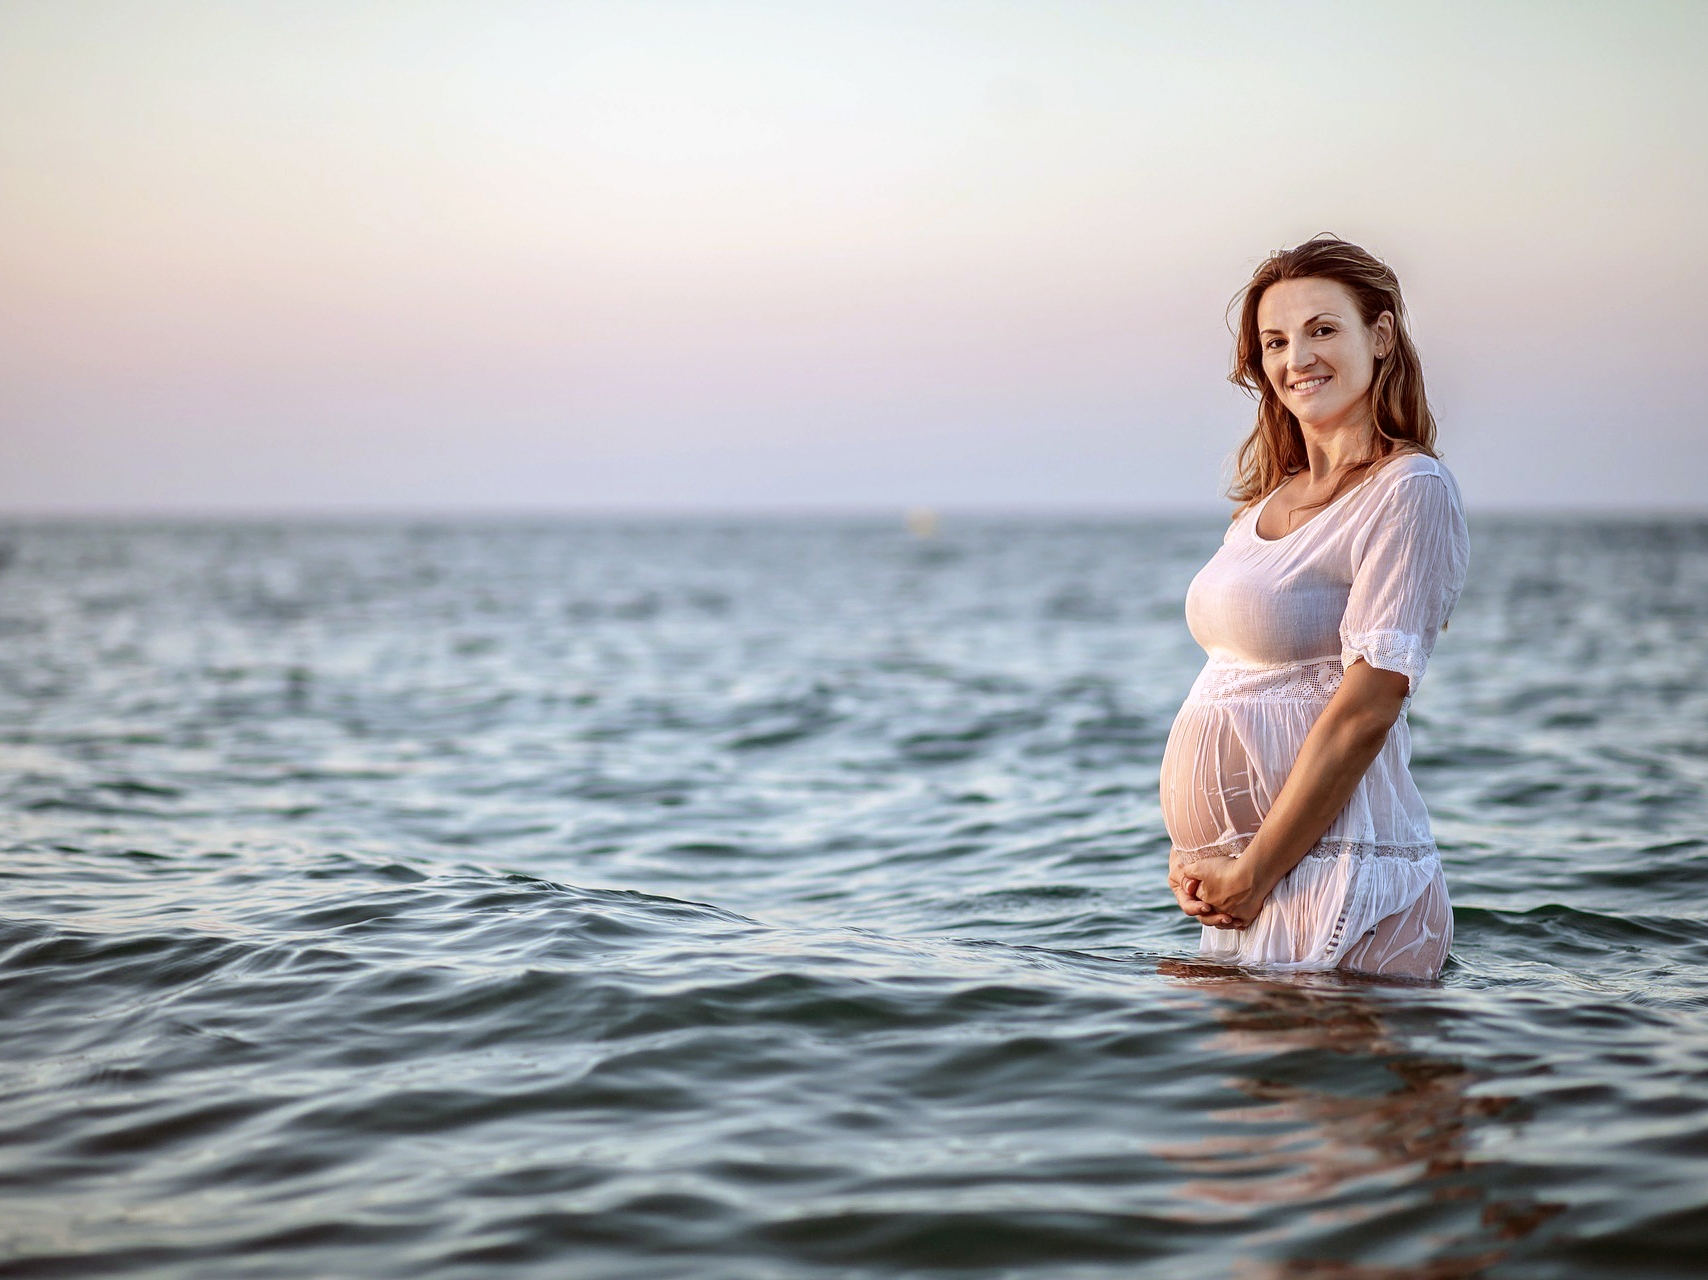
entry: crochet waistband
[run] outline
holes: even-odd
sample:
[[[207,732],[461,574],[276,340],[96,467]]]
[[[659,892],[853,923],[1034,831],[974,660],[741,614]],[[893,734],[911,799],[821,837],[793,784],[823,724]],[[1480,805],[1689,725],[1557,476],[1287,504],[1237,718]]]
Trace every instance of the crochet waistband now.
[[[1211,701],[1232,699],[1274,701],[1327,701],[1340,686],[1344,672],[1340,657],[1336,655],[1286,664],[1258,666],[1211,661],[1203,668],[1188,694],[1188,700]]]

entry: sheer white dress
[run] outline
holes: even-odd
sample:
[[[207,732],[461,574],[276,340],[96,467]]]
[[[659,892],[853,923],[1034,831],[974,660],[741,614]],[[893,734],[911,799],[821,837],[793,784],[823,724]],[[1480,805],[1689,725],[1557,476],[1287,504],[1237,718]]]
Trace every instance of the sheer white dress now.
[[[1255,527],[1267,498],[1234,519],[1218,552],[1192,581],[1185,603],[1189,628],[1209,657],[1171,728],[1160,779],[1163,816],[1179,861],[1238,856],[1265,818],[1313,724],[1355,660],[1406,675],[1414,693],[1437,636],[1459,597],[1470,550],[1460,494],[1452,475],[1435,459],[1411,454],[1386,463],[1288,535],[1264,540]],[[1230,963],[1301,970],[1344,969],[1423,978],[1438,977],[1452,939],[1451,909],[1426,807],[1409,773],[1410,737],[1403,710],[1378,755],[1329,829],[1277,887],[1246,931],[1203,928],[1201,954]]]

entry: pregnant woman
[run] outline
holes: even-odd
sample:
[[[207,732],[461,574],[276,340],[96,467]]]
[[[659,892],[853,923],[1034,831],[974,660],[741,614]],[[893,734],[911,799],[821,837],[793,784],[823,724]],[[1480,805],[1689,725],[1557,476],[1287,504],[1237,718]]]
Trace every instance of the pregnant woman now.
[[[1342,969],[1427,980],[1440,975],[1452,937],[1451,908],[1425,805],[1409,773],[1410,746],[1405,710],[1461,590],[1468,562],[1468,538],[1457,484],[1434,453],[1435,430],[1396,277],[1387,266],[1356,245],[1320,236],[1263,262],[1243,293],[1233,380],[1259,399],[1256,426],[1241,447],[1232,498],[1240,505],[1219,551],[1195,577],[1185,598],[1188,625],[1209,658],[1174,722],[1162,766],[1161,799],[1171,841],[1170,882],[1182,910],[1204,924],[1201,954],[1231,963],[1302,970]]]

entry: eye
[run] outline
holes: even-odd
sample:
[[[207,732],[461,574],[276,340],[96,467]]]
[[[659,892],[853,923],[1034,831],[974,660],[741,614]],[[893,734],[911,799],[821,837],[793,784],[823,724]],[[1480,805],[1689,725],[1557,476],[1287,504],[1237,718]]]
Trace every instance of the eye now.
[[[1313,332],[1313,336],[1326,336],[1336,331],[1333,326],[1325,324],[1317,327]]]
[[[1265,343],[1265,349],[1270,350],[1280,349],[1278,348],[1284,344],[1285,340],[1278,338],[1272,338]]]

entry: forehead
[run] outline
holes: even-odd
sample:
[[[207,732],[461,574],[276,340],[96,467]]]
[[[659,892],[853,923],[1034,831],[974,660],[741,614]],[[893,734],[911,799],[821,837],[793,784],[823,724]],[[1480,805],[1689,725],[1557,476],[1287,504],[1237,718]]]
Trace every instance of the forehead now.
[[[1358,318],[1357,306],[1349,290],[1338,282],[1330,279],[1313,277],[1278,281],[1265,290],[1259,301],[1257,318],[1260,329],[1285,329],[1299,325],[1322,313],[1334,313],[1346,321]]]

